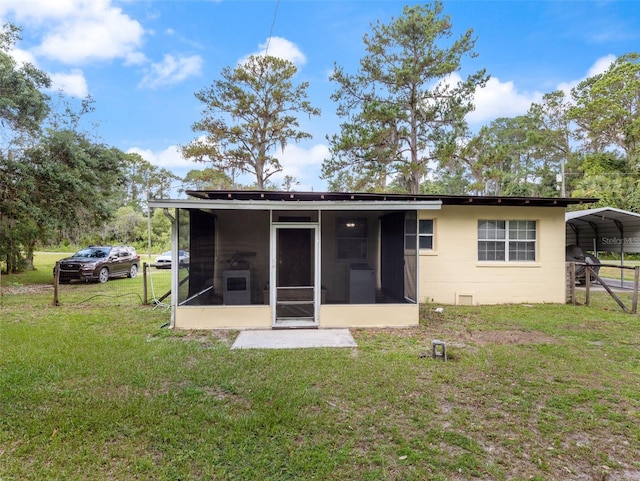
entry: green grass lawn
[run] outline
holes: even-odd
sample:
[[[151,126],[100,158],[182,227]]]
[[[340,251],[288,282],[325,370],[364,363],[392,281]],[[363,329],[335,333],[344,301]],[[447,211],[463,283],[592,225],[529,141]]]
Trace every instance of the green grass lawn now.
[[[423,305],[421,326],[411,329],[353,329],[357,349],[229,350],[236,332],[171,331],[160,327],[170,319],[167,311],[117,302],[100,306],[84,303],[52,306],[49,294],[24,292],[0,297],[0,480],[48,480],[471,480],[640,479],[640,324],[638,317],[623,313],[601,293],[592,293],[592,306],[534,305],[479,307],[445,307],[442,313]],[[425,356],[433,338],[445,339],[450,360],[444,363]]]

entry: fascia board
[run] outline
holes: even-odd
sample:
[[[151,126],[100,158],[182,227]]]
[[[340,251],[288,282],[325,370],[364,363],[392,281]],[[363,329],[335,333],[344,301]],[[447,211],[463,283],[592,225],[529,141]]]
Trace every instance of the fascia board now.
[[[362,211],[405,210],[440,210],[442,205],[441,200],[427,201],[259,201],[245,200],[237,201],[174,199],[152,200],[148,204],[153,208],[205,209],[232,210],[312,210],[343,211],[347,210]]]

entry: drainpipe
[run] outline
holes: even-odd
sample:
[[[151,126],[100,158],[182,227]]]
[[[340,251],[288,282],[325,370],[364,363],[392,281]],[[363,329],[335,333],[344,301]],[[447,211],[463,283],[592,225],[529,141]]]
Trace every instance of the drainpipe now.
[[[172,256],[171,279],[170,311],[170,323],[169,328],[173,329],[175,325],[175,309],[177,298],[177,278],[179,269],[175,266],[179,266],[177,246],[178,245],[177,236],[177,225],[176,218],[169,212],[168,208],[163,208],[163,214],[171,221],[171,248]]]

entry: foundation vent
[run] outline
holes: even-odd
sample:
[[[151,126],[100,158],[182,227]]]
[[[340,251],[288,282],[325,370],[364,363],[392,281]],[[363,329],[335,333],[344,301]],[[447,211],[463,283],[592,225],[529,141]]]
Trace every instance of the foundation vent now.
[[[456,301],[456,305],[467,306],[471,306],[475,305],[474,301],[474,297],[473,294],[464,294],[459,293],[457,296]]]

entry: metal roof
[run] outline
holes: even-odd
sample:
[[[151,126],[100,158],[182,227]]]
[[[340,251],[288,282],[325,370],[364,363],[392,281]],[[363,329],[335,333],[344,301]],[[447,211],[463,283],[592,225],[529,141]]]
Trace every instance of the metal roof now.
[[[605,207],[565,213],[567,245],[576,244],[588,250],[597,251],[636,253],[640,251],[640,214],[611,207]]]
[[[614,219],[625,222],[635,222],[640,226],[640,214],[615,208],[611,207],[604,207],[598,208],[577,211],[567,212],[564,218],[568,221],[574,220],[591,221],[597,221],[609,219],[612,220]]]
[[[586,198],[561,198],[527,197],[487,196],[453,195],[425,195],[382,193],[355,193],[333,192],[295,192],[244,190],[187,190],[187,194],[192,197],[205,200],[246,201],[310,202],[417,202],[437,202],[443,205],[486,205],[564,207],[571,205],[576,205],[592,203],[598,199]]]

